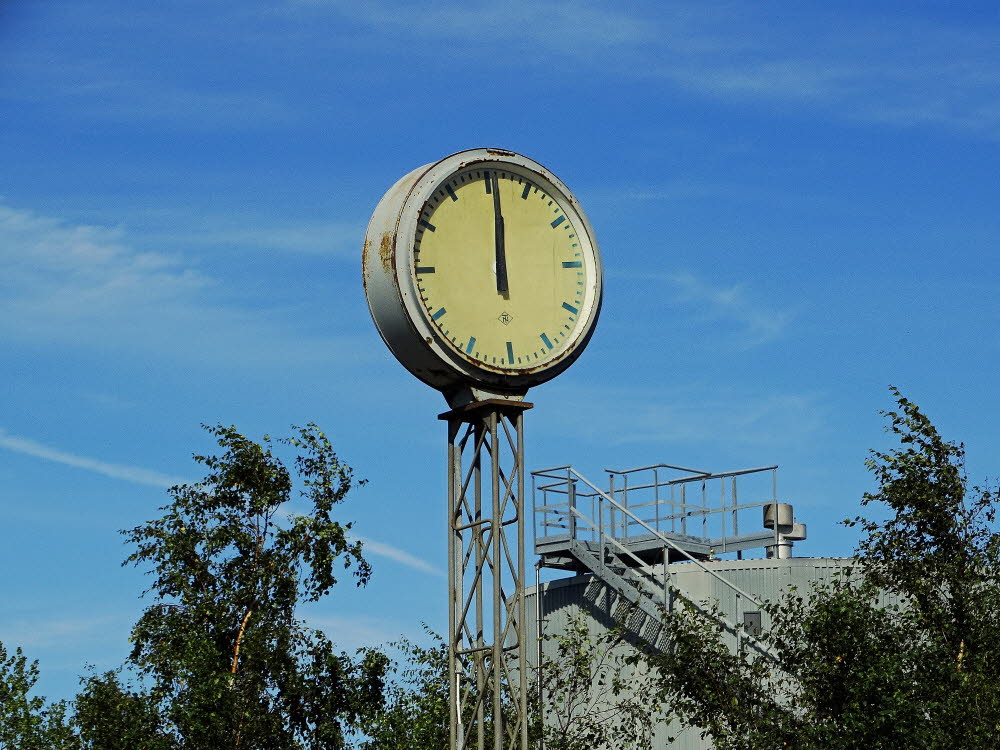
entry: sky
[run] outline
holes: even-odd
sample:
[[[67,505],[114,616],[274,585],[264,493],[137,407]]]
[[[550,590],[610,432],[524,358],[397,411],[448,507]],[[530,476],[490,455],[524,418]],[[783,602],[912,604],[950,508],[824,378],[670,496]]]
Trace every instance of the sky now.
[[[341,506],[376,570],[367,590],[343,580],[329,600],[303,613],[346,650],[446,628],[444,399],[400,367],[378,337],[364,301],[359,262],[365,226],[378,199],[402,174],[462,149],[492,145],[520,152],[547,166],[574,191],[595,229],[606,273],[603,311],[588,350],[565,374],[531,392],[526,424],[527,469],[567,464],[602,482],[603,470],[663,462],[717,471],[779,463],[778,491],[810,529],[798,555],[849,556],[857,532],[838,525],[874,486],[864,464],[870,449],[890,447],[879,410],[891,408],[890,384],[921,406],[948,438],[966,442],[970,481],[983,483],[1000,471],[997,398],[1000,211],[1000,10],[995,2],[590,2],[343,2],[339,0],[206,0],[165,3],[0,0],[0,592],[0,641],[40,661],[42,694],[70,698],[88,664],[106,670],[122,662],[148,579],[120,562],[131,552],[118,532],[155,517],[170,485],[202,477],[191,456],[214,448],[201,424],[232,424],[255,439],[313,421],[329,434],[341,459],[368,481]]]

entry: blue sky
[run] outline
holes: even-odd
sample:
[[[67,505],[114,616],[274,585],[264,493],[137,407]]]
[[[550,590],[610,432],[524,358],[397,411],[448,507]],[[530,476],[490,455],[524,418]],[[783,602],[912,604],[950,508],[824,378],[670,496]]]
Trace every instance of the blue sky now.
[[[890,407],[889,383],[923,406],[947,436],[967,442],[970,478],[979,482],[998,472],[997,416],[1000,116],[1000,12],[995,3],[855,3],[513,2],[351,3],[332,0],[149,3],[0,1],[0,371],[4,384],[0,424],[0,640],[41,660],[43,693],[68,697],[87,662],[106,669],[122,660],[145,580],[119,563],[129,553],[116,531],[154,517],[170,483],[201,478],[189,456],[213,447],[199,424],[225,422],[255,437],[314,420],[330,434],[342,459],[370,480],[343,508],[369,546],[376,577],[364,592],[347,583],[307,615],[346,648],[420,634],[420,621],[444,630],[444,426],[435,419],[445,402],[394,362],[370,322],[360,283],[360,247],[366,221],[382,193],[403,173],[461,149],[490,145],[516,150],[547,165],[574,190],[595,226],[607,274],[602,319],[586,353],[566,374],[532,392],[527,431],[529,469],[572,462],[585,474],[661,461],[720,470],[779,463],[779,491],[811,529],[800,555],[848,555],[856,538],[834,521],[856,513],[870,481],[863,464],[868,448],[886,446],[878,410]]]

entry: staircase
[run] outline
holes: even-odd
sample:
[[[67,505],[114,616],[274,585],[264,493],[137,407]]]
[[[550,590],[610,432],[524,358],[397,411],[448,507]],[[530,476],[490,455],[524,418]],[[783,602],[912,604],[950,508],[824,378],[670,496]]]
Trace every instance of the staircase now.
[[[741,557],[746,549],[764,548],[770,556],[791,548],[791,542],[805,537],[804,526],[770,523],[770,528],[760,529],[761,519],[777,517],[774,508],[788,507],[776,502],[776,466],[719,473],[710,473],[664,464],[620,471],[609,470],[608,488],[602,490],[569,465],[532,472],[536,552],[543,566],[592,574],[629,605],[622,613],[633,620],[630,629],[658,648],[664,647],[663,614],[671,612],[680,597],[705,610],[709,603],[701,602],[678,586],[671,570],[679,562],[698,566],[733,592],[737,602],[735,621],[717,614],[721,625],[735,637],[738,648],[749,638],[745,628],[738,626],[745,610],[764,608],[759,600],[713,571],[711,561],[719,555],[730,553]],[[741,524],[744,530],[756,525],[758,530],[740,533]],[[755,638],[749,636],[750,644],[761,649]],[[749,503],[738,499],[748,496],[757,498]]]

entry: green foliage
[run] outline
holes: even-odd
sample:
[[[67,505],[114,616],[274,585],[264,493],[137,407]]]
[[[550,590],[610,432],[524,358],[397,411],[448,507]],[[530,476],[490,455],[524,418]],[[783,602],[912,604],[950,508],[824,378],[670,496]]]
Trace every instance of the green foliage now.
[[[663,718],[659,706],[649,696],[653,692],[651,676],[643,665],[630,658],[632,650],[625,647],[625,636],[620,630],[609,630],[596,634],[592,633],[586,620],[580,617],[570,621],[563,632],[543,635],[543,656],[541,669],[535,672],[532,690],[534,710],[532,736],[541,736],[545,750],[592,750],[596,748],[615,748],[619,750],[644,750],[651,747],[654,725]]]
[[[138,675],[137,688],[124,686],[113,672],[88,679],[79,700],[77,722],[92,747],[122,747],[259,750],[311,749],[340,750],[363,717],[381,704],[386,658],[372,651],[355,658],[337,652],[329,638],[294,617],[299,601],[319,601],[337,582],[336,567],[350,571],[362,586],[372,573],[359,544],[348,540],[349,525],[333,520],[332,511],[353,486],[352,470],[339,462],[326,436],[311,424],[292,438],[278,441],[297,450],[294,468],[302,490],[295,496],[293,475],[272,452],[268,436],[258,445],[228,426],[207,427],[224,451],[221,456],[194,456],[208,471],[202,483],[171,488],[172,502],[162,508],[163,516],[122,533],[136,547],[125,563],[148,568],[153,580],[147,592],[153,600],[133,629],[129,667]],[[290,513],[291,501],[306,502],[308,513]]]
[[[156,701],[143,691],[121,684],[119,671],[110,671],[99,675],[93,675],[83,680],[83,688],[76,698],[74,722],[78,728],[83,747],[95,750],[175,750],[181,746],[177,738],[168,731]]]
[[[361,750],[441,750],[449,746],[448,660],[447,647],[441,637],[424,627],[435,644],[427,649],[404,639],[392,645],[401,652],[402,660],[393,661],[392,670],[396,678],[387,685],[385,708],[373,714],[364,726],[364,731],[369,739],[361,743]]]
[[[669,653],[648,655],[649,664],[659,672],[659,694],[688,725],[700,727],[719,750],[761,750],[782,747],[830,750],[854,748],[993,748],[1000,728],[1000,590],[998,558],[1000,539],[994,528],[995,490],[966,487],[963,446],[945,441],[915,405],[893,390],[900,410],[884,413],[901,448],[873,453],[868,464],[878,483],[878,491],[866,494],[862,504],[884,506],[888,511],[885,521],[860,517],[848,522],[864,531],[854,568],[831,583],[768,605],[770,628],[743,653],[731,653],[712,614],[690,604],[669,618],[675,639]]]
[[[529,730],[532,748],[541,739],[546,750],[592,750],[599,747],[612,747],[622,750],[643,750],[650,747],[653,729],[660,712],[647,698],[653,684],[642,666],[630,661],[619,630],[592,635],[583,620],[577,620],[563,633],[546,635],[542,669],[533,668],[529,684]],[[435,644],[427,649],[404,639],[395,645],[402,651],[402,659],[394,663],[395,679],[389,684],[385,709],[375,715],[363,728],[370,739],[361,745],[362,750],[441,750],[449,745],[448,655],[446,642],[428,630]],[[486,721],[486,734],[490,736],[492,724]],[[475,702],[474,692],[467,699]]]
[[[0,750],[74,750],[79,747],[76,738],[67,721],[67,706],[65,702],[49,704],[41,697],[31,695],[39,673],[37,661],[29,663],[19,647],[11,655],[0,642]]]

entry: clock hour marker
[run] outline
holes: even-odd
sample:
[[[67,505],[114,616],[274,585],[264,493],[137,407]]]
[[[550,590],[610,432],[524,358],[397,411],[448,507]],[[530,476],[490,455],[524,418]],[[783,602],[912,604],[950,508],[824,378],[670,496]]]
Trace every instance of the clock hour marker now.
[[[512,346],[512,342],[508,341],[506,343],[506,347],[508,359],[508,364],[513,364],[514,358],[513,350]]]
[[[550,351],[554,348],[553,345],[545,333],[540,333],[540,337],[542,341]]]
[[[434,312],[432,316],[432,320],[436,321],[442,317],[446,313],[446,309],[443,307]]]
[[[470,338],[466,347],[465,350],[467,354],[472,354],[476,341],[476,337],[470,337]]]
[[[551,223],[552,228],[555,228],[565,221],[565,216],[560,216],[558,217],[553,221]]]
[[[575,307],[566,302],[562,302],[562,307],[570,312],[576,316],[579,312],[578,308]]]
[[[436,231],[436,227],[432,224],[424,219],[420,219],[418,223],[426,229],[432,232]]]
[[[488,171],[483,172],[484,177],[485,189],[487,194],[492,194],[491,181],[491,177]]]
[[[527,199],[531,188],[531,184],[526,182],[521,196],[522,199]]]
[[[414,269],[417,275],[428,274],[433,274],[436,270],[434,266],[418,266]]]
[[[459,199],[450,184],[446,184],[445,189],[452,201],[456,201]]]
[[[582,268],[582,261],[565,261],[561,263],[563,268]]]

